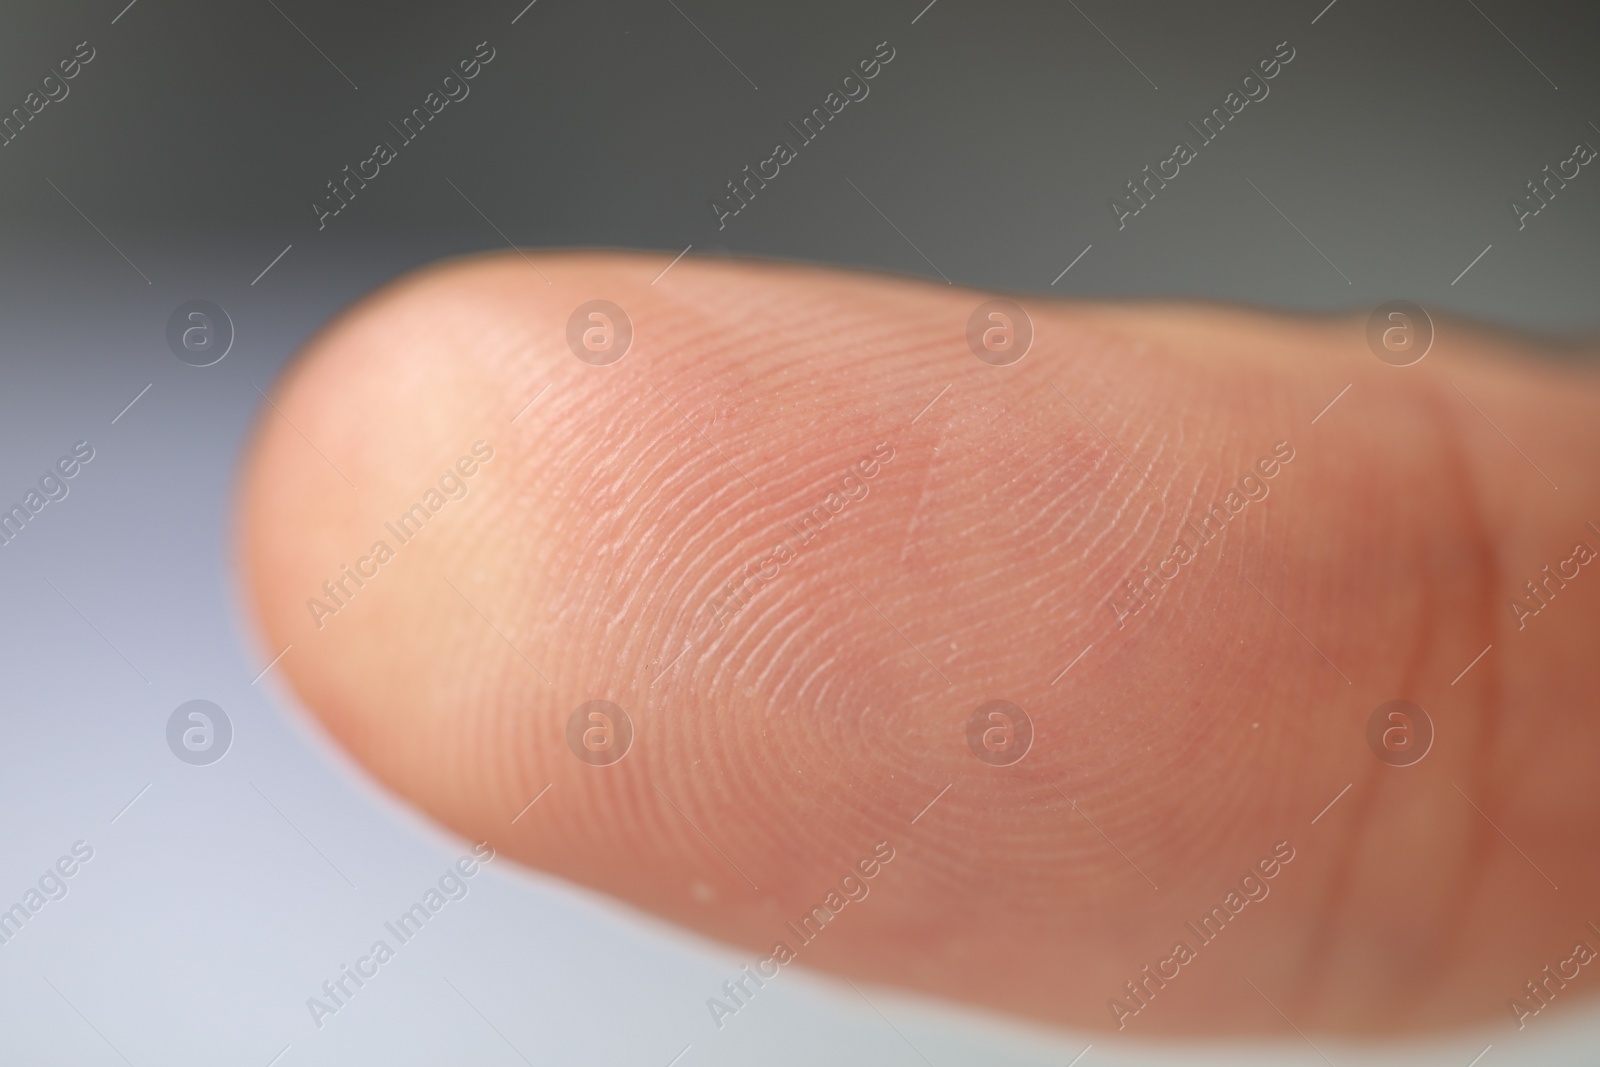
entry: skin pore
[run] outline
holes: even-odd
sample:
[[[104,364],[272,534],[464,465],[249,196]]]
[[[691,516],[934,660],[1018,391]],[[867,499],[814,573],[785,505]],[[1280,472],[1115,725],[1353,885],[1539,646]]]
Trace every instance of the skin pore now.
[[[1511,1020],[1507,1005],[1582,940],[1600,947],[1600,774],[1600,580],[1586,565],[1535,602],[1526,587],[1600,537],[1600,395],[1594,376],[1532,341],[1443,320],[1426,359],[1398,369],[1367,350],[1364,316],[1309,318],[1179,303],[1066,303],[1022,297],[1035,337],[1020,363],[991,367],[967,348],[968,316],[991,295],[882,275],[770,263],[685,259],[663,277],[655,255],[530,252],[549,285],[517,254],[474,257],[411,274],[349,310],[306,347],[263,412],[244,466],[237,530],[248,598],[292,692],[379,780],[470,840],[762,957],[879,841],[896,857],[798,956],[804,965],[1053,1023],[1153,1036],[1287,1030],[1379,1033]],[[331,617],[305,605],[479,441],[494,457]],[[1393,698],[1425,708],[1436,735],[1420,763],[1392,767],[1367,746],[1368,718]],[[634,332],[626,356],[605,366],[576,358],[567,341],[573,309],[600,298],[625,310]],[[594,699],[625,709],[633,747],[612,765],[585,763],[568,744],[568,718]],[[975,708],[1010,701],[1030,717],[1031,749],[1009,766],[978,759],[966,736]],[[1549,1010],[1582,1002],[1589,967]],[[1210,941],[1190,931],[1220,907]]]

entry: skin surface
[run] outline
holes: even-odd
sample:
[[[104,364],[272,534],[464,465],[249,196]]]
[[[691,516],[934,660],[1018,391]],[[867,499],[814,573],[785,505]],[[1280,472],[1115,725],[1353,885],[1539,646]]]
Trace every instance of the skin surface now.
[[[1425,360],[1397,369],[1367,350],[1364,316],[1316,319],[1178,304],[1069,304],[1022,297],[1036,335],[1024,360],[990,367],[968,349],[967,319],[988,294],[891,277],[768,263],[684,259],[657,281],[661,256],[528,253],[459,260],[406,277],[350,310],[307,347],[264,409],[244,471],[238,522],[244,571],[266,649],[294,645],[278,666],[293,691],[380,780],[450,827],[519,859],[766,958],[782,939],[803,964],[1042,1020],[1148,1036],[1233,1032],[1395,1032],[1480,1022],[1515,1028],[1508,1002],[1582,940],[1600,947],[1600,790],[1600,566],[1585,566],[1520,628],[1508,601],[1583,541],[1600,549],[1600,389],[1593,376],[1536,356],[1537,344],[1444,321]],[[1366,741],[1373,709],[1397,697],[1426,708],[1436,734],[1424,760],[1405,768],[1380,762]],[[605,367],[578,360],[565,340],[572,310],[599,297],[624,307],[635,331],[626,357]],[[620,763],[586,765],[565,740],[573,709],[600,698],[626,709],[636,736]],[[968,717],[995,698],[1027,710],[1034,740],[1021,762],[994,767],[968,747]],[[481,441],[494,452],[404,545],[386,528]],[[809,945],[789,931],[882,841],[894,854]],[[1208,945],[1190,930],[1276,848],[1293,855]],[[1190,530],[1275,448],[1293,455],[1207,544]],[[394,552],[340,605],[321,588],[381,540]],[[1140,1003],[1124,989],[1183,939],[1196,955]],[[797,517],[821,504],[830,521],[772,574],[772,551]],[[1134,615],[1122,584],[1147,566],[1177,573]],[[748,564],[770,576],[736,613],[717,610]],[[881,461],[834,513],[827,501],[874,448]],[[1544,1016],[1600,986],[1585,967]],[[1195,557],[1162,566],[1182,536]]]

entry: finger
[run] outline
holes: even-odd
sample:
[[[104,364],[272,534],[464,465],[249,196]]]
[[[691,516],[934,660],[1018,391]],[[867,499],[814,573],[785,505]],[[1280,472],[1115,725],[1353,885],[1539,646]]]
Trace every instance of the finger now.
[[[1598,882],[1594,642],[1600,587],[1575,545],[1595,546],[1596,388],[1576,372],[1497,361],[1514,344],[1445,322],[1427,360],[1401,369],[1372,358],[1358,319],[1318,321],[1183,306],[1073,305],[1024,299],[1025,315],[975,313],[988,295],[880,276],[765,264],[684,260],[662,276],[657,257],[570,254],[481,257],[422,272],[365,301],[316,338],[280,385],[250,451],[241,503],[241,549],[261,628],[298,696],[380,779],[449,825],[512,856],[748,950],[758,976],[800,963],[1055,1022],[1159,1032],[1427,1027],[1541,1007],[1524,983],[1574,954]],[[705,1004],[719,1026],[760,993],[744,978]],[[1423,708],[1434,736],[1417,763],[1421,716],[1368,722],[1394,698]]]

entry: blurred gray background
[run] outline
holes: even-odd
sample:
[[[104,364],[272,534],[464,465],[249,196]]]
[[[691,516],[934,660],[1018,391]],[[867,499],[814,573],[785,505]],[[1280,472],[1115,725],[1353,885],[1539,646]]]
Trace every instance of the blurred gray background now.
[[[703,1002],[745,959],[498,860],[320,1030],[304,1004],[467,849],[377,790],[292,704],[242,613],[230,552],[231,483],[245,431],[280,366],[329,315],[383,281],[434,258],[499,247],[601,245],[755,254],[877,267],[981,286],[1085,296],[1174,295],[1304,309],[1363,309],[1396,297],[1529,330],[1575,335],[1595,330],[1600,175],[1589,165],[1520,230],[1508,201],[1584,140],[1600,148],[1600,14],[1590,5],[1482,0],[1227,3],[876,1],[753,6],[717,0],[499,0],[446,5],[268,0],[13,3],[0,10],[0,115],[18,107],[85,40],[95,57],[0,149],[0,503],[9,508],[79,439],[96,455],[0,554],[4,737],[0,764],[0,908],[10,907],[78,840],[95,854],[0,952],[0,1060],[32,1064],[682,1064],[1160,1064],[1325,1062],[1290,1031],[1281,1046],[1156,1046],[1033,1031],[884,993],[871,1009],[846,988],[795,973],[718,1032]],[[1317,1042],[1331,1061],[1461,1065],[1542,1064],[1583,1063],[1600,1041],[1600,1021],[1504,1024],[1415,1046],[1376,1049]],[[797,160],[721,230],[708,204],[884,40],[896,57]],[[1284,40],[1296,57],[1211,145],[1120,231],[1107,201],[1159,160]],[[316,200],[483,40],[496,58],[321,231]],[[205,369],[179,362],[164,337],[173,309],[194,298],[225,307],[237,334],[226,359]],[[235,732],[225,759],[199,768],[175,759],[164,734],[173,708],[198,697],[223,707]]]

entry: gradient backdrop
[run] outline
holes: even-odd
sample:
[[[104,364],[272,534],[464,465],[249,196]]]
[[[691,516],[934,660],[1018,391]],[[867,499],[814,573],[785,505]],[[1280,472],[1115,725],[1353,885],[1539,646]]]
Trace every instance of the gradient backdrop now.
[[[1600,147],[1600,18],[1592,6],[1504,0],[1311,0],[1213,5],[1096,0],[1058,3],[897,0],[760,5],[705,0],[480,0],[459,4],[201,0],[10,2],[0,12],[0,114],[20,106],[74,50],[94,56],[0,151],[0,504],[7,508],[80,439],[95,457],[1,554],[0,908],[11,906],[80,840],[94,855],[0,952],[0,1061],[88,1065],[541,1064],[800,1064],[1067,1065],[1138,1064],[1323,1063],[1286,1027],[1282,1046],[1178,1048],[1029,1031],[884,993],[874,1011],[846,988],[791,972],[719,1033],[703,1002],[745,959],[498,860],[320,1030],[304,1003],[467,849],[373,787],[293,704],[241,611],[229,529],[233,477],[243,439],[283,361],[336,310],[387,279],[434,258],[503,246],[616,245],[690,254],[727,251],[876,267],[980,286],[1087,296],[1173,295],[1307,309],[1364,309],[1397,297],[1522,328],[1577,334],[1596,327],[1600,177],[1588,167],[1520,231],[1508,201],[1581,139]],[[1480,1064],[1580,1064],[1600,1042],[1599,1018],[1515,1032],[1508,1022],[1416,1047],[1371,1049],[1318,1041],[1332,1061],[1464,1065],[1492,1042]],[[896,57],[815,143],[721,230],[707,203],[884,40]],[[1213,144],[1120,232],[1107,202],[1286,40],[1296,57]],[[484,40],[495,57],[455,102],[320,231],[312,202]],[[192,298],[222,305],[237,333],[226,359],[205,369],[180,363],[165,341],[168,316]],[[167,717],[189,699],[213,700],[232,720],[232,746],[220,763],[190,767],[168,750]]]

